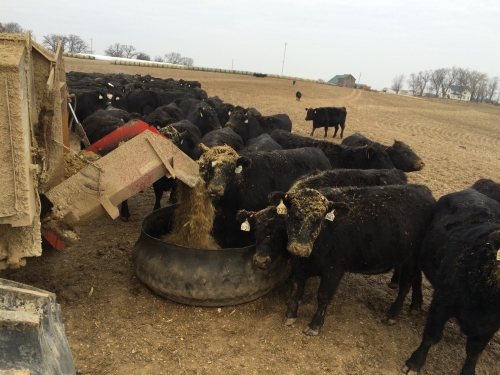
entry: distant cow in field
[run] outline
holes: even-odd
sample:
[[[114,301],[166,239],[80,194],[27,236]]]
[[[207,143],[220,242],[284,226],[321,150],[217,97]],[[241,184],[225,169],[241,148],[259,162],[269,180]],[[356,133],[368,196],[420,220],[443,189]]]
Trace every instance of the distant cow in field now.
[[[296,82],[297,81],[293,80],[293,85],[297,84],[296,83]]]
[[[329,127],[335,127],[335,131],[333,137],[334,139],[337,135],[339,124],[341,128],[340,138],[343,138],[343,133],[344,131],[347,112],[345,107],[322,107],[320,108],[306,108],[307,113],[305,120],[308,121],[313,121],[313,128],[311,134],[313,136],[315,129],[323,127],[325,131],[324,137],[327,137],[327,132]]]
[[[296,100],[300,101],[300,100],[302,96],[301,92],[299,91],[297,91],[296,94]]]

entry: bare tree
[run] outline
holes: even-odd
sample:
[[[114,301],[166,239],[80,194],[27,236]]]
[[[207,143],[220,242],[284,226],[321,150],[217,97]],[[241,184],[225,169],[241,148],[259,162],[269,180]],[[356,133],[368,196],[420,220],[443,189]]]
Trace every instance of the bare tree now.
[[[3,25],[4,31],[5,33],[20,34],[25,34],[26,32],[26,30],[25,29],[21,27],[21,25],[15,22],[10,22],[8,23],[4,23]]]
[[[130,45],[122,45],[121,48],[123,52],[123,57],[127,58],[131,58],[135,57],[138,53],[137,51],[136,53],[136,49],[134,46]]]
[[[476,71],[470,71],[469,74],[469,83],[468,87],[471,93],[471,101],[475,100],[476,102],[478,99],[478,90],[482,90],[482,86],[487,79],[487,74]]]
[[[122,47],[123,46],[119,43],[115,43],[114,45],[110,45],[105,51],[105,55],[107,56],[116,57],[124,57],[124,53]]]
[[[182,58],[181,54],[180,53],[173,52],[165,54],[165,62],[173,64],[181,64]]]
[[[431,75],[431,71],[422,71],[418,73],[418,85],[419,89],[418,92],[418,96],[422,96],[425,90],[426,86],[430,79]]]
[[[141,52],[138,52],[136,56],[137,61],[138,60],[151,61],[151,59],[149,55],[145,53]]]
[[[51,34],[43,36],[43,40],[42,44],[48,49],[53,52],[55,52],[57,48],[59,41],[62,41],[62,46],[64,51],[66,51],[67,46],[68,42],[68,38],[66,36],[57,34]]]
[[[411,73],[408,79],[407,78],[407,83],[409,87],[409,89],[415,96],[419,89],[419,80],[418,75],[414,74],[416,73]]]
[[[160,56],[155,56],[154,61],[157,62],[164,62],[164,59]]]
[[[67,41],[65,51],[72,53],[83,53],[88,52],[89,48],[88,44],[80,37],[76,35],[72,34],[70,34],[66,39]]]
[[[492,77],[488,82],[487,94],[489,103],[492,103],[492,99],[495,93],[499,86],[499,78],[497,77]]]
[[[454,67],[446,69],[446,73],[441,84],[441,89],[443,99],[444,98],[450,87],[452,85],[457,81],[459,70],[460,69],[455,66]]]
[[[435,93],[436,97],[439,97],[439,92],[441,88],[442,84],[447,72],[445,68],[440,68],[442,69],[437,69],[433,71],[431,71],[430,80],[432,84],[432,88]],[[442,97],[444,97],[444,93],[443,92]]]
[[[1,22],[0,24],[0,33],[5,33],[6,32],[5,28]]]
[[[391,89],[392,90],[396,92],[397,95],[399,92],[403,87],[405,77],[402,73],[401,75],[394,76],[392,84]]]
[[[195,61],[191,58],[187,57],[182,57],[180,63],[182,65],[189,66],[193,66],[194,62]]]

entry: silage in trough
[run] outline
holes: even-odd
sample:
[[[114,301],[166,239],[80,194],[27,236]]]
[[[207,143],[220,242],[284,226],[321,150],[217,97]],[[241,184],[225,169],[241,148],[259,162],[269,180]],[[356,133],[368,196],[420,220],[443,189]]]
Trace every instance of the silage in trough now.
[[[175,211],[173,228],[171,232],[161,238],[164,241],[191,248],[206,249],[216,249],[220,248],[211,234],[215,213],[211,200],[206,190],[204,181],[202,179],[193,189],[177,179],[178,196],[180,203],[179,207]]]

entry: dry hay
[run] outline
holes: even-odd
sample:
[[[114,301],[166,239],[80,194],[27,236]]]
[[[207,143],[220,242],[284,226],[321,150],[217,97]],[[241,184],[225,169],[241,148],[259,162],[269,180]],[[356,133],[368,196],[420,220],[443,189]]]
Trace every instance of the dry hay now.
[[[70,152],[64,155],[64,177],[68,178],[72,176],[82,169],[89,165],[90,163],[95,161],[101,158],[100,154],[83,150],[77,154]]]
[[[205,184],[202,179],[193,189],[178,180],[177,179],[178,194],[180,205],[176,210],[174,216],[174,226],[172,231],[167,235],[160,238],[164,241],[192,248],[205,249],[219,249],[220,247],[211,234],[215,213],[211,200],[206,189]]]

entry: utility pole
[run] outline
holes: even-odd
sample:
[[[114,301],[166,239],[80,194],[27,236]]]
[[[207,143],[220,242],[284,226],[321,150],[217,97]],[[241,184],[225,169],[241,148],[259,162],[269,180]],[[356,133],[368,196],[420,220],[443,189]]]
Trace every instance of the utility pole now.
[[[93,54],[92,43],[92,38],[91,41],[91,45],[90,50],[90,54]]]
[[[234,61],[234,57],[232,60],[232,71],[233,69]]]
[[[284,55],[283,59],[282,70],[281,75],[283,75],[284,64],[285,60],[286,49],[287,43],[285,43]]]

